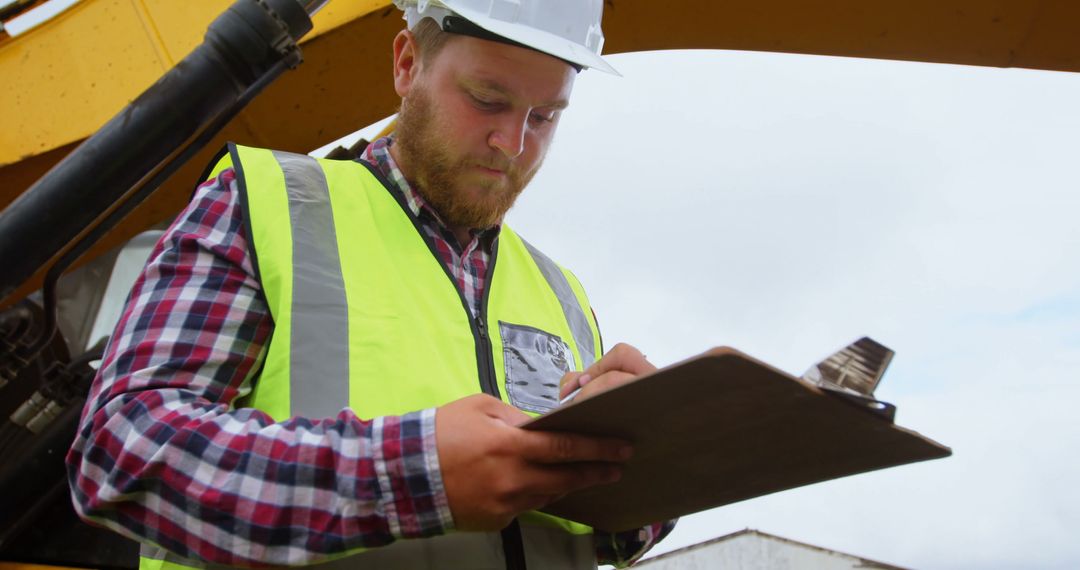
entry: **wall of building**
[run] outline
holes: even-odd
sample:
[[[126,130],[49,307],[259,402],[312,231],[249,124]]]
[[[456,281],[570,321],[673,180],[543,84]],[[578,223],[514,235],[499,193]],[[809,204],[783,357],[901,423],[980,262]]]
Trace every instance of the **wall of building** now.
[[[723,568],[746,570],[842,570],[875,568],[879,569],[900,570],[894,566],[878,563],[854,556],[800,543],[754,531],[745,531],[662,555],[639,563],[634,568],[644,570],[713,570]]]

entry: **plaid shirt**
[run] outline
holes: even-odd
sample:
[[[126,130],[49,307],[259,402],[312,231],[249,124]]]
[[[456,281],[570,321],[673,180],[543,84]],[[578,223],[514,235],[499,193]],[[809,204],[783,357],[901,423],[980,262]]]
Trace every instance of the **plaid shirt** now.
[[[438,466],[433,409],[361,420],[348,408],[327,419],[294,418],[279,422],[257,409],[231,407],[234,400],[249,393],[265,357],[273,325],[249,255],[234,173],[230,168],[199,187],[189,205],[159,241],[132,290],[92,388],[67,462],[75,507],[85,517],[130,537],[154,544],[187,558],[238,566],[309,564],[350,550],[383,546],[397,539],[431,537],[452,530],[453,522]],[[391,192],[402,193],[476,313],[484,290],[486,273],[498,227],[473,232],[471,241],[463,247],[419,194],[410,187],[388,152],[390,139],[381,139],[368,147],[364,157],[392,183]],[[632,531],[596,534],[598,561],[622,566],[636,560],[671,529],[671,522]]]

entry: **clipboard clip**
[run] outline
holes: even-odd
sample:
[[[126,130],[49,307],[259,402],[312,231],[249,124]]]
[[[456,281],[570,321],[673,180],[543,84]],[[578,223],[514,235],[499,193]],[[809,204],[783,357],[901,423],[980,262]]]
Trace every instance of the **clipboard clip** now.
[[[818,386],[822,391],[828,394],[871,413],[891,423],[895,421],[896,406],[892,404],[874,399],[869,397],[851,393],[847,391],[826,386]]]
[[[813,366],[802,375],[803,379],[813,384],[825,392],[872,413],[890,422],[894,422],[896,409],[894,405],[874,399],[873,392],[879,384],[895,353],[890,349],[868,337],[862,337]]]

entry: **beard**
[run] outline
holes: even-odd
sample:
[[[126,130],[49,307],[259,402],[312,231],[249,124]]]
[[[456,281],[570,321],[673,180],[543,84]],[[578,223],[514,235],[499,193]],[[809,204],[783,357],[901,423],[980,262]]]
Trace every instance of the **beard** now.
[[[433,101],[426,89],[414,88],[402,105],[398,116],[394,144],[398,149],[401,161],[409,171],[405,178],[451,228],[487,229],[499,223],[544,161],[542,156],[531,171],[525,172],[497,149],[490,148],[483,156],[471,155],[457,156],[453,151],[452,141],[456,139],[455,133],[446,132],[438,122]],[[504,176],[486,176],[477,171],[477,166],[503,171]]]

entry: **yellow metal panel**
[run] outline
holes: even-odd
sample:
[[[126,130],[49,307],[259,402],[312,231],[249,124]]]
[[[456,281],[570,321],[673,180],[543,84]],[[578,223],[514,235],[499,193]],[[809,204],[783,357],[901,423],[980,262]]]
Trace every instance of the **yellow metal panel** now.
[[[401,19],[401,12],[396,9],[389,0],[349,0],[345,2],[338,0],[332,0],[313,18],[314,29],[309,37],[304,40],[309,41],[318,36],[337,29],[353,21],[361,15],[376,14],[383,18],[388,17],[401,21],[402,28],[405,24]]]
[[[0,111],[5,129],[0,130],[0,166],[86,138],[200,43],[209,23],[231,4],[230,0],[171,1],[167,0],[84,0],[60,16],[19,37],[0,42],[0,68],[5,79],[5,89],[0,92]],[[389,0],[338,0],[325,7],[314,19],[316,27],[304,42],[314,41],[318,36],[338,29],[365,14],[390,8]]]
[[[163,59],[168,62],[168,68],[173,66],[202,42],[204,32],[211,22],[233,2],[229,0],[190,0],[186,1],[138,0],[129,0],[140,13],[147,34],[151,36],[160,47]]]
[[[132,92],[133,86],[141,90],[168,69],[145,34],[138,13],[128,0],[82,1],[56,18],[0,46],[0,68],[3,72],[4,88],[0,92],[0,110],[3,126],[0,130],[0,165],[14,162],[86,137],[121,109],[138,91]],[[127,33],[115,33],[119,29],[135,30]]]
[[[215,18],[232,4],[233,0],[195,0],[191,1],[147,0],[130,0],[146,14],[147,24],[158,35],[170,62],[174,64],[185,56],[201,43],[205,30]],[[360,16],[382,9],[392,8],[389,0],[336,0],[328,3],[313,19],[314,29],[305,37],[304,42],[310,41],[320,35],[336,29]]]

